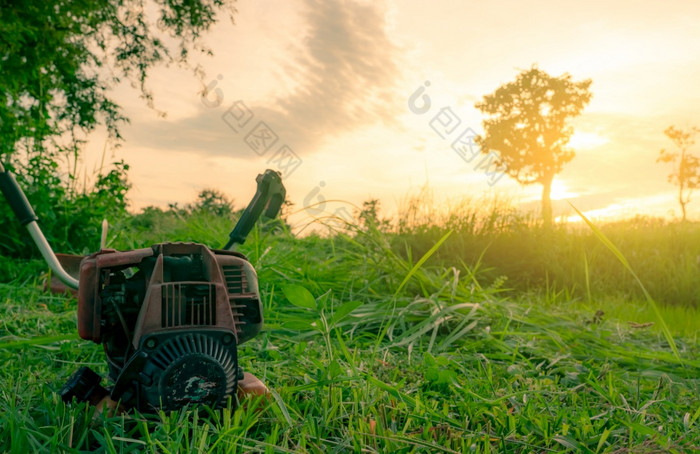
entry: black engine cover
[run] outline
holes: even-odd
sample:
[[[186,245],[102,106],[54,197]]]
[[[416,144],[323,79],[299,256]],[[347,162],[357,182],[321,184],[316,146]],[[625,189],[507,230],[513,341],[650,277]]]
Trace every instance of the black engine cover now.
[[[153,333],[142,340],[141,346],[128,363],[117,379],[112,395],[115,399],[115,391],[119,394],[129,388],[131,392],[124,392],[123,399],[128,404],[130,399],[141,410],[163,409],[168,410],[178,409],[187,404],[204,404],[213,407],[225,406],[230,395],[235,406],[237,385],[240,373],[237,360],[237,349],[235,337],[231,332],[215,330],[189,331]]]

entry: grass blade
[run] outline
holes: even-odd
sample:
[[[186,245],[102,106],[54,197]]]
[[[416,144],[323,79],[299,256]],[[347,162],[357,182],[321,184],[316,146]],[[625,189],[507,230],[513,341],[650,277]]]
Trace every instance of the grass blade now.
[[[611,242],[603,232],[599,229],[580,211],[576,208],[573,204],[569,203],[572,207],[586,223],[591,229],[599,240],[607,247],[631,274],[640,286],[647,301],[653,309],[666,340],[673,351],[675,356],[682,365],[683,363],[673,337],[670,331],[662,316],[658,306],[647,290],[643,283],[620,250]]]
[[[0,343],[0,349],[6,349],[27,346],[35,346],[45,345],[68,340],[74,340],[79,338],[79,334],[75,333],[73,334],[67,334],[51,336],[41,336],[32,338]]]
[[[453,232],[453,230],[450,230],[440,238],[436,244],[431,247],[411,269],[405,277],[397,289],[393,297],[396,298],[400,292],[407,283],[411,278],[421,267],[439,248],[450,236]]]

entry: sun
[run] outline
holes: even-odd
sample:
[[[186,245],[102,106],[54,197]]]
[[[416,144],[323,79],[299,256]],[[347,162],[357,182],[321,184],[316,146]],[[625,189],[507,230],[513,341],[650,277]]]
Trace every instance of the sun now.
[[[576,150],[592,149],[607,144],[609,139],[595,132],[589,132],[575,131],[571,137],[568,144]]]
[[[574,192],[569,192],[566,184],[558,180],[553,180],[550,196],[550,200],[558,200],[574,198],[579,196],[579,194]]]

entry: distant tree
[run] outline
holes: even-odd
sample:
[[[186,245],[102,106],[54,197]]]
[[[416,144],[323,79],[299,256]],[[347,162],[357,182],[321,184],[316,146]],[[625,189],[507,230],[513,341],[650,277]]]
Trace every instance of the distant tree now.
[[[686,206],[690,201],[692,191],[700,186],[700,158],[688,151],[689,147],[695,144],[695,135],[700,131],[697,127],[693,127],[686,131],[684,131],[673,126],[670,126],[663,132],[674,144],[679,151],[675,152],[670,152],[665,149],[661,149],[657,162],[672,163],[673,168],[672,172],[668,175],[668,181],[673,184],[677,185],[679,189],[678,195],[678,199],[682,212],[682,220],[686,221]]]
[[[567,73],[555,78],[535,66],[519,74],[514,81],[501,86],[493,93],[486,96],[475,106],[486,115],[483,121],[484,134],[476,137],[476,141],[483,153],[496,152],[499,156],[497,166],[506,168],[508,174],[522,184],[542,184],[542,214],[545,225],[551,225],[552,215],[550,194],[554,176],[562,170],[564,164],[572,160],[575,152],[566,146],[573,131],[572,127],[567,125],[567,120],[580,114],[592,95],[589,90],[592,81],[588,79],[580,82],[572,82],[572,76]]]
[[[363,202],[362,207],[358,214],[359,223],[362,228],[366,230],[377,230],[384,231],[390,227],[390,222],[386,219],[381,219],[379,214],[380,210],[380,201],[377,199],[370,199]]]
[[[219,217],[231,217],[234,211],[233,201],[220,191],[215,189],[203,189],[198,193],[197,200],[194,204],[188,206],[190,212],[199,211],[204,211]]]

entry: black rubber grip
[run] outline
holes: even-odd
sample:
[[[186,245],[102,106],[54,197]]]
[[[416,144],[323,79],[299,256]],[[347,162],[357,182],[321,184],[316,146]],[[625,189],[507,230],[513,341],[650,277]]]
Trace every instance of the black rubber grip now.
[[[279,212],[282,205],[284,201],[285,194],[276,193],[271,195],[270,200],[267,205],[263,214],[267,218],[272,219],[276,217]]]
[[[280,173],[269,169],[257,176],[256,181],[258,185],[256,193],[231,233],[228,243],[223,248],[228,249],[237,243],[242,245],[256,222],[262,214],[269,218],[274,218],[277,214],[285,198],[286,192],[282,182]]]
[[[13,174],[3,170],[0,174],[0,190],[8,202],[12,210],[17,218],[23,226],[38,219],[24,193],[18,184]]]

